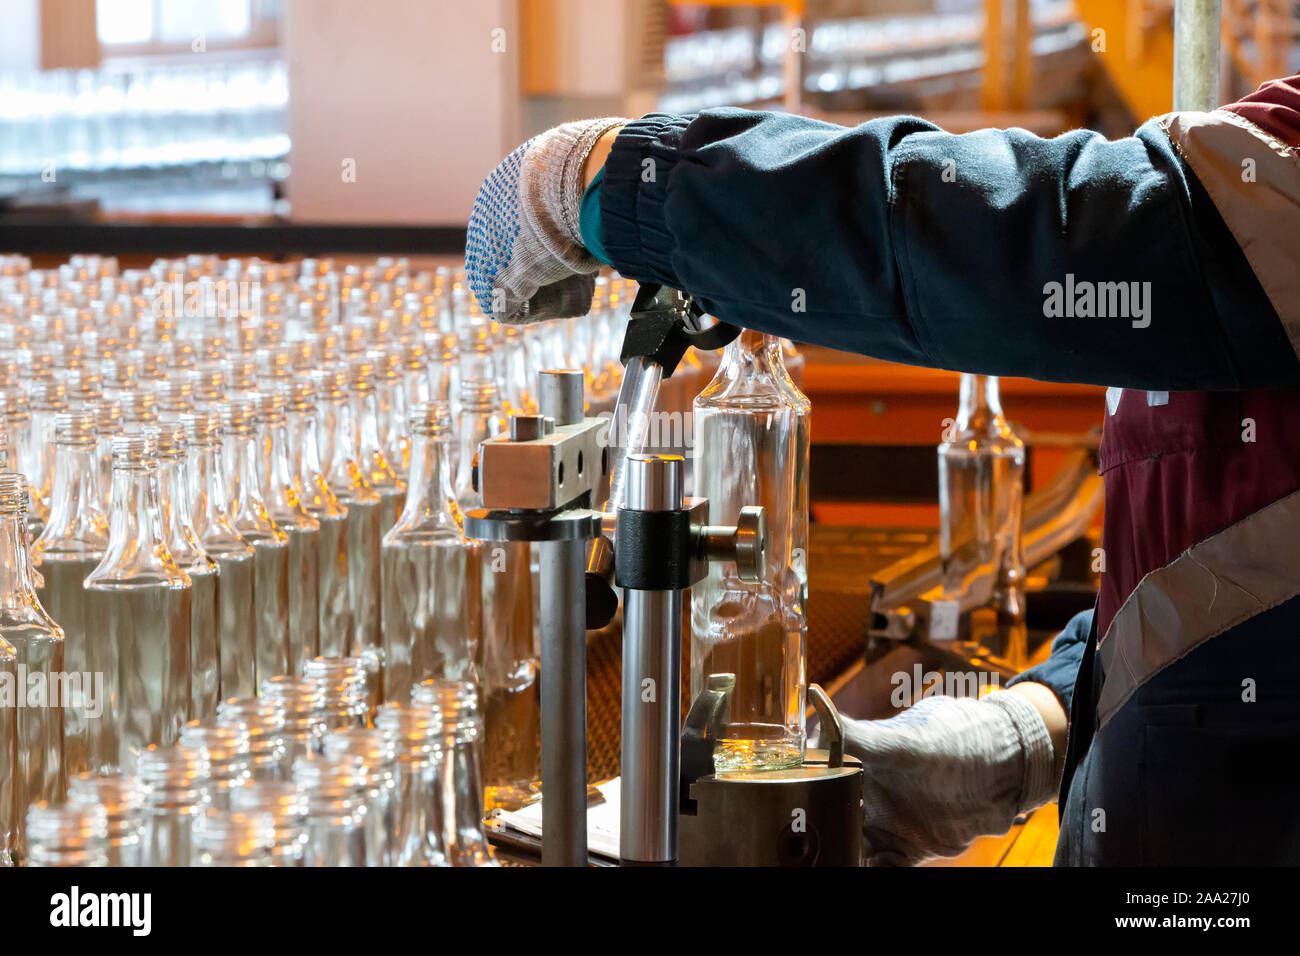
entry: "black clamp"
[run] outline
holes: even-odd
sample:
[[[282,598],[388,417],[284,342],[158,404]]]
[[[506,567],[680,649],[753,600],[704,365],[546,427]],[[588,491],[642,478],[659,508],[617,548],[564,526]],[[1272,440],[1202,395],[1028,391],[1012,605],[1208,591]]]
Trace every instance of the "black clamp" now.
[[[626,329],[620,359],[625,366],[634,356],[646,358],[662,366],[664,378],[671,377],[686,351],[692,347],[704,350],[717,350],[733,340],[741,333],[739,328],[723,322],[707,327],[701,327],[702,308],[692,299],[677,290],[657,285],[642,283],[635,298]]]

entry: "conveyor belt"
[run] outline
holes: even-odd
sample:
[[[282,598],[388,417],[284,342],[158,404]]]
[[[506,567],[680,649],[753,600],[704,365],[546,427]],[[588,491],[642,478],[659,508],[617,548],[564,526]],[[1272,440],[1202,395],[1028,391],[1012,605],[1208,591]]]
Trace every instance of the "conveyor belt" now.
[[[932,543],[936,535],[932,530],[870,528],[814,525],[810,530],[807,678],[811,682],[826,683],[843,672],[863,654],[869,613],[869,575],[912,551]],[[588,771],[590,781],[604,780],[619,774],[619,747],[621,712],[621,617],[606,629],[587,635]],[[689,639],[683,650],[683,708],[688,707]],[[689,635],[689,624],[683,633]]]

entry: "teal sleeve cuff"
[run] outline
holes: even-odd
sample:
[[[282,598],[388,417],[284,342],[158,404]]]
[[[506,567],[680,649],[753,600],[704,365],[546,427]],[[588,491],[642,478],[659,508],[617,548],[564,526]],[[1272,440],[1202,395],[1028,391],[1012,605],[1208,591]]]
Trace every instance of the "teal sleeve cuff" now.
[[[580,204],[579,229],[584,246],[592,255],[606,265],[612,265],[604,248],[601,221],[601,189],[604,177],[604,167],[601,168],[585,191]]]

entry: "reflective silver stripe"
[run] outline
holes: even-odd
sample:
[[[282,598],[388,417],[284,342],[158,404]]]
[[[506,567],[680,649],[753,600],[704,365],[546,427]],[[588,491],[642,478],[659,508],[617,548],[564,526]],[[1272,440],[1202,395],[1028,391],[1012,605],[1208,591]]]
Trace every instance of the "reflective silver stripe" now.
[[[1147,680],[1200,645],[1239,624],[1300,594],[1300,491],[1294,492],[1255,512],[1230,527],[1192,546],[1165,566],[1146,574],[1116,613],[1097,649],[1105,677],[1098,704],[1098,727],[1103,726]]]
[[[1167,114],[1158,120],[1173,145],[1194,172],[1242,250],[1285,329],[1292,346],[1300,357],[1300,249],[1295,240],[1300,231],[1300,154],[1240,115],[1222,109],[1211,112],[1183,112]]]

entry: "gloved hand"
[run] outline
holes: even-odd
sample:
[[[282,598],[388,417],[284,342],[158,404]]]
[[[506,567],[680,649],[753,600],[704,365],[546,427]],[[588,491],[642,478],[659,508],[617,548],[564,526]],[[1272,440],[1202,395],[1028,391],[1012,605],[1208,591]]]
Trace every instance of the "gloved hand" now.
[[[606,118],[564,124],[541,134],[516,149],[487,177],[476,197],[467,229],[466,270],[469,286],[483,311],[502,321],[511,323],[583,315],[589,310],[594,291],[594,276],[601,264],[583,248],[579,227],[579,210],[584,189],[582,167],[595,142],[608,130],[627,121],[620,118]]]
[[[998,691],[979,699],[929,696],[894,718],[870,721],[845,720],[845,750],[862,761],[864,772],[864,857],[869,865],[913,865],[936,856],[953,856],[963,851],[978,835],[1006,833],[1016,816],[1051,800],[1056,787],[1054,752],[1048,729],[1035,706],[1017,692]]]

